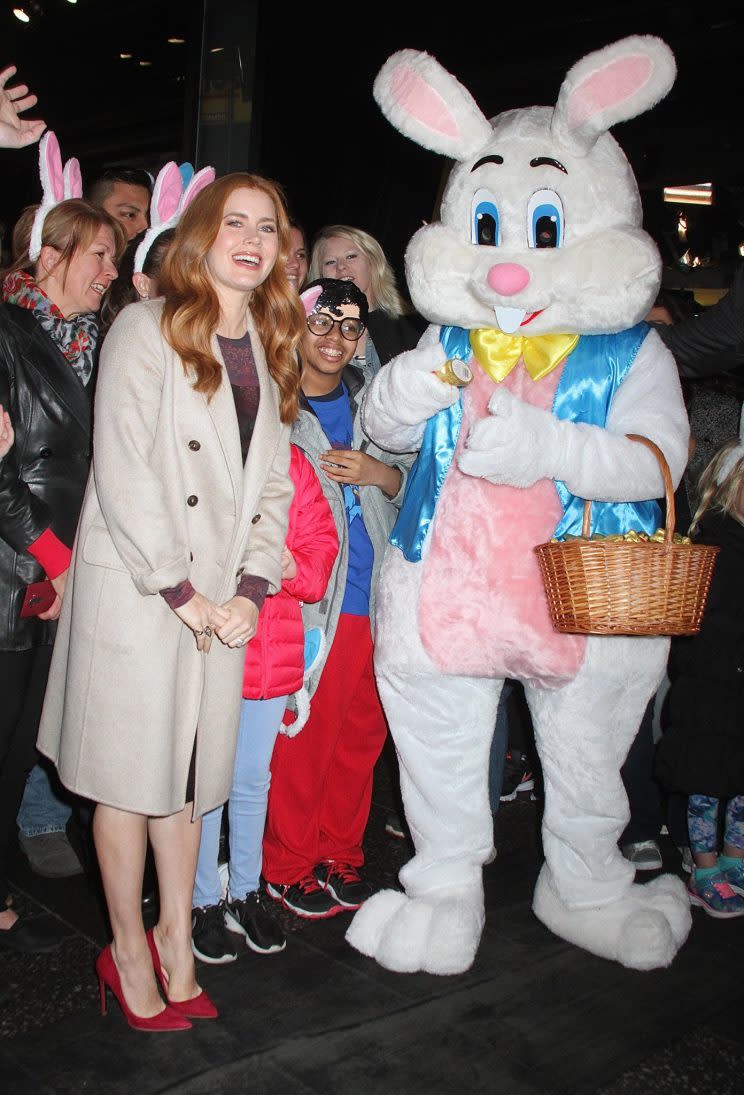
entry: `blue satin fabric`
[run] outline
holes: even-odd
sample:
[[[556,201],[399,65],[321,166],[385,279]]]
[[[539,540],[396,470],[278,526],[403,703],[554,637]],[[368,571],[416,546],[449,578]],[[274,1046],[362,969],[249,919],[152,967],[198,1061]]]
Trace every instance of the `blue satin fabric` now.
[[[647,324],[642,323],[615,335],[582,336],[564,368],[554,397],[553,412],[561,419],[604,426],[614,394],[627,374],[649,329]],[[436,414],[426,424],[419,454],[410,472],[401,509],[389,540],[412,563],[420,560],[442,486],[451,465],[462,422],[462,398],[452,406]],[[623,533],[632,528],[652,533],[660,526],[660,508],[654,500],[634,503],[593,503],[591,529],[602,534]],[[562,481],[555,482],[564,513],[554,535],[558,538],[581,534],[583,500],[572,495]],[[457,327],[442,327],[439,338],[448,357],[468,361],[472,355],[468,331]]]
[[[649,330],[647,323],[641,323],[615,335],[582,336],[564,368],[554,397],[553,412],[560,419],[600,426],[605,425],[613,397],[628,373]],[[591,534],[623,534],[632,529],[653,534],[660,525],[660,507],[655,500],[636,502],[593,502],[591,510]],[[584,499],[572,495],[564,483],[556,479],[555,483],[564,513],[553,535],[558,539],[581,535]]]
[[[423,546],[431,523],[442,486],[452,462],[462,421],[462,395],[456,403],[431,417],[426,425],[419,454],[409,473],[401,509],[389,539],[390,543],[401,550],[407,561],[420,562]],[[440,340],[448,359],[457,358],[466,362],[472,355],[468,331],[457,327],[441,327]]]

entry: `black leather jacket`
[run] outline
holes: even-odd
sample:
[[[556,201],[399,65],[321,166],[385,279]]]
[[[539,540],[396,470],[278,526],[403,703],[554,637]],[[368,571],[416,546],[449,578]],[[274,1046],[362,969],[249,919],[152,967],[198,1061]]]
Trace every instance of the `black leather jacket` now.
[[[67,546],[72,546],[89,469],[91,444],[91,412],[90,389],[82,386],[75,372],[29,310],[10,304],[0,304],[0,403],[9,412],[15,433],[15,444],[0,462],[0,651],[23,650],[53,641],[54,625],[34,619],[21,620],[19,615],[26,586],[45,577],[43,570],[26,549],[49,527]]]

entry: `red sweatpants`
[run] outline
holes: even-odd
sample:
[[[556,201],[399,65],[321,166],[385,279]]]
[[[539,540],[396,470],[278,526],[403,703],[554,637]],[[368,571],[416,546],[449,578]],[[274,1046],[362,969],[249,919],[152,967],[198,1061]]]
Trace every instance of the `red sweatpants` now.
[[[385,741],[386,725],[373,673],[373,648],[368,617],[342,614],[311,706],[309,720],[296,738],[278,737],[272,760],[268,811],[263,850],[263,871],[265,879],[276,884],[293,884],[325,859],[334,859],[359,867],[364,861],[361,843],[370,810],[373,769]]]

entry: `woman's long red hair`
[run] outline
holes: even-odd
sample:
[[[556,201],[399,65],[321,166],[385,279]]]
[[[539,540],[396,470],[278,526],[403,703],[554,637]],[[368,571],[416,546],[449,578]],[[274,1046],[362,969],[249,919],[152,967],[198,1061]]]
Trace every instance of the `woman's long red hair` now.
[[[280,415],[282,422],[291,423],[297,417],[300,374],[297,351],[304,328],[304,314],[298,295],[286,279],[285,267],[290,245],[289,222],[282,193],[277,184],[260,176],[246,173],[233,173],[215,181],[198,194],[181,219],[161,272],[160,288],[165,298],[162,322],[164,336],[182,360],[185,371],[194,377],[194,388],[211,398],[222,383],[222,366],[213,354],[211,340],[220,319],[220,305],[207,265],[207,256],[221,226],[225,204],[233,191],[239,188],[258,190],[269,196],[276,210],[279,250],[275,264],[265,281],[253,291],[250,306],[270,372],[280,391]]]

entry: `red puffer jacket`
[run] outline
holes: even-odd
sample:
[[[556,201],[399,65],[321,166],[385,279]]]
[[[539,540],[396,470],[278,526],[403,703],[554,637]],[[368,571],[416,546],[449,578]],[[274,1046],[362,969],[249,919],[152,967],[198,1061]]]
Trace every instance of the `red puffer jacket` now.
[[[293,579],[283,581],[281,589],[276,595],[266,598],[259,617],[257,632],[246,648],[243,688],[243,697],[250,699],[266,699],[293,693],[302,687],[304,664],[304,633],[300,601],[314,602],[323,598],[338,550],[338,540],[334,521],[312,465],[298,448],[292,444],[290,473],[295,489],[290,509],[286,544],[296,561],[297,573]]]

